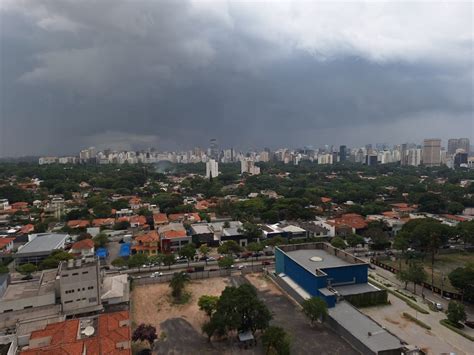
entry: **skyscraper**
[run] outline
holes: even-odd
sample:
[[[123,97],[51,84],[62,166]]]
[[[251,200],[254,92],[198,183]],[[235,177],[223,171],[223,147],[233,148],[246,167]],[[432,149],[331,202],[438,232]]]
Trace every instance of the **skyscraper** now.
[[[465,153],[469,153],[470,151],[470,142],[469,138],[452,138],[448,140],[448,149],[447,153],[450,155],[454,155],[458,149],[462,149]]]
[[[214,178],[218,176],[219,174],[218,166],[218,162],[213,159],[210,159],[210,160],[206,162],[206,178]]]
[[[439,166],[441,162],[441,139],[425,139],[423,146],[423,154],[422,158],[424,166],[430,167]]]
[[[210,154],[210,158],[215,159],[213,160],[218,160],[219,157],[218,144],[217,140],[215,138],[211,138],[213,139],[210,139],[210,146],[209,150]]]
[[[341,145],[339,149],[339,161],[346,161],[347,157],[347,147],[345,145]]]

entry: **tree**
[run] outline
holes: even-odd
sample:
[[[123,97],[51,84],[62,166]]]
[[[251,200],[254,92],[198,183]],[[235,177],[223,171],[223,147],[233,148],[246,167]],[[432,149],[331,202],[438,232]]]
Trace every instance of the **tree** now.
[[[247,250],[255,253],[260,252],[264,249],[264,246],[260,243],[254,242],[252,242],[248,244],[246,248]]]
[[[408,269],[406,271],[406,276],[407,280],[413,282],[414,288],[414,292],[416,295],[416,284],[425,282],[427,278],[427,274],[424,268],[422,263],[416,262],[411,262],[409,265]],[[423,288],[422,291],[423,293]]]
[[[57,268],[60,262],[62,261],[66,261],[70,259],[73,259],[73,255],[67,252],[60,250],[55,250],[55,251],[41,262],[40,267],[42,269],[46,269]]]
[[[172,290],[172,295],[175,299],[175,300],[179,301],[181,300],[183,291],[185,287],[186,283],[190,281],[190,279],[189,275],[183,272],[178,272],[180,273],[174,273],[172,278],[169,284],[169,286]]]
[[[470,301],[474,300],[474,263],[470,263],[463,267],[459,267],[455,269],[448,275],[451,285],[461,292],[463,299],[466,299]]]
[[[22,274],[28,276],[26,277],[31,277],[31,274],[35,272],[37,270],[37,266],[33,264],[29,263],[21,265],[18,267],[18,271]]]
[[[242,251],[243,249],[238,243],[232,240],[230,240],[223,242],[218,248],[218,252],[221,254],[229,254],[238,253]]]
[[[232,257],[226,256],[218,260],[218,266],[221,268],[228,269],[233,265],[234,261],[234,260]]]
[[[125,230],[129,228],[130,228],[130,222],[128,221],[118,221],[120,222],[116,222],[113,227],[114,230]]]
[[[352,234],[346,237],[346,241],[349,246],[353,248],[360,244],[364,245],[364,238],[361,236],[356,234]]]
[[[219,298],[215,312],[211,316],[210,322],[205,331],[208,336],[213,334],[224,335],[232,331],[252,331],[253,334],[258,330],[263,330],[268,328],[272,315],[264,303],[258,299],[257,293],[254,287],[249,284],[244,284],[238,287],[226,287]]]
[[[153,255],[149,256],[148,261],[151,264],[161,266],[162,261],[164,256],[163,254],[155,254],[157,255]]]
[[[208,244],[204,244],[199,247],[199,252],[200,252],[202,256],[206,258],[206,265],[207,263],[207,257],[210,251],[210,248],[206,245]]]
[[[106,218],[110,216],[111,214],[111,206],[107,204],[103,203],[102,203],[93,207],[93,209],[94,215],[98,218]]]
[[[217,304],[219,300],[219,297],[215,296],[204,295],[199,298],[198,303],[199,308],[203,311],[204,311],[210,318],[215,311],[217,307]]]
[[[117,257],[119,258],[114,259],[111,264],[115,267],[119,268],[123,267],[127,265],[127,262],[121,257]]]
[[[466,319],[466,314],[465,310],[464,305],[458,302],[454,301],[450,301],[448,305],[448,308],[446,313],[448,319],[451,324],[456,325],[461,321],[465,321]]]
[[[400,269],[396,276],[399,280],[405,283],[405,284],[404,288],[407,289],[408,282],[412,281],[411,280],[409,274],[406,270],[402,270]]]
[[[393,247],[397,250],[401,251],[401,256],[398,257],[399,261],[399,272],[401,272],[402,268],[402,257],[404,257],[406,252],[409,247],[409,237],[407,232],[400,231],[395,237],[393,244]]]
[[[463,239],[464,244],[473,243],[474,243],[474,220],[473,220],[466,222],[462,222],[457,225],[457,231],[458,235]],[[474,184],[471,185],[474,186]]]
[[[94,243],[96,248],[102,247],[101,248],[105,247],[108,242],[108,238],[106,234],[104,233],[100,233],[95,237],[93,239]]]
[[[324,321],[327,315],[327,304],[322,298],[318,297],[312,297],[303,302],[303,312],[310,320],[312,326],[316,320],[320,319]]]
[[[174,254],[164,254],[162,261],[165,266],[168,266],[168,270],[172,269],[171,268],[171,265],[175,264],[176,260]]]
[[[128,260],[128,267],[131,268],[138,268],[140,271],[140,267],[148,262],[148,258],[147,255],[143,254],[135,254],[131,256],[130,256]]]
[[[285,238],[278,236],[271,238],[266,240],[266,244],[271,246],[275,246],[287,244],[288,242],[289,241]]]
[[[187,244],[179,250],[179,255],[182,257],[186,257],[188,265],[189,266],[190,261],[193,259],[196,253],[196,249],[194,244],[193,243],[189,243]]]
[[[253,241],[262,237],[262,232],[261,228],[257,225],[249,222],[245,222],[239,230],[239,232],[243,234],[248,240]]]
[[[334,237],[333,239],[332,237],[331,244],[332,246],[339,249],[345,249],[346,247],[346,245],[344,241],[341,237]]]
[[[156,328],[149,324],[144,324],[142,323],[135,329],[132,335],[132,341],[145,341],[149,343],[151,349],[153,344],[156,339],[157,339]]]
[[[262,342],[265,348],[265,354],[288,355],[290,354],[290,338],[283,328],[275,326],[271,326],[267,328],[262,336]]]

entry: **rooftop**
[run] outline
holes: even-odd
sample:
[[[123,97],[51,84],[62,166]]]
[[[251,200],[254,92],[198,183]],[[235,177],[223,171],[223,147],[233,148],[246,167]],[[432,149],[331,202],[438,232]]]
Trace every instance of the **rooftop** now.
[[[305,268],[315,274],[315,269],[320,269],[350,265],[350,263],[336,256],[330,254],[324,250],[320,249],[302,249],[298,250],[287,252],[288,257],[289,256]]]
[[[34,234],[34,239],[29,242],[22,247],[16,254],[17,255],[25,254],[30,253],[39,253],[50,252],[56,249],[61,248],[65,241],[70,236],[67,234],[42,233],[40,234]]]
[[[7,289],[1,300],[3,301],[7,301],[31,297],[35,297],[54,292],[56,275],[57,275],[57,270],[49,270],[43,271],[41,278],[39,279],[29,281],[14,283],[10,284]]]
[[[401,348],[403,346],[398,338],[393,335],[383,328],[373,320],[359,312],[358,310],[345,301],[337,303],[336,307],[330,308],[328,311],[330,316],[365,345],[376,353],[386,350],[397,349]]]

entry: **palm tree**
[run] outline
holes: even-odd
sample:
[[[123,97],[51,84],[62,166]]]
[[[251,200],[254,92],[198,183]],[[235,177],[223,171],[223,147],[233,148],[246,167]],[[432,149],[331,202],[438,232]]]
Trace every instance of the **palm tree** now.
[[[173,277],[170,282],[169,285],[172,290],[172,296],[177,300],[181,299],[182,293],[186,284],[186,283],[190,281],[190,279],[189,275],[183,272],[178,272],[180,273],[174,273]]]

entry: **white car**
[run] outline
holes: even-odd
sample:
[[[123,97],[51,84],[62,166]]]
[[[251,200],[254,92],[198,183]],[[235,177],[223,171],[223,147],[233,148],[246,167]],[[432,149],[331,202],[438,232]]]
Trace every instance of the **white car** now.
[[[153,278],[163,276],[163,273],[161,272],[155,272],[151,274],[152,279]]]
[[[238,266],[238,269],[241,270],[245,268],[245,265],[242,265],[242,264]]]

